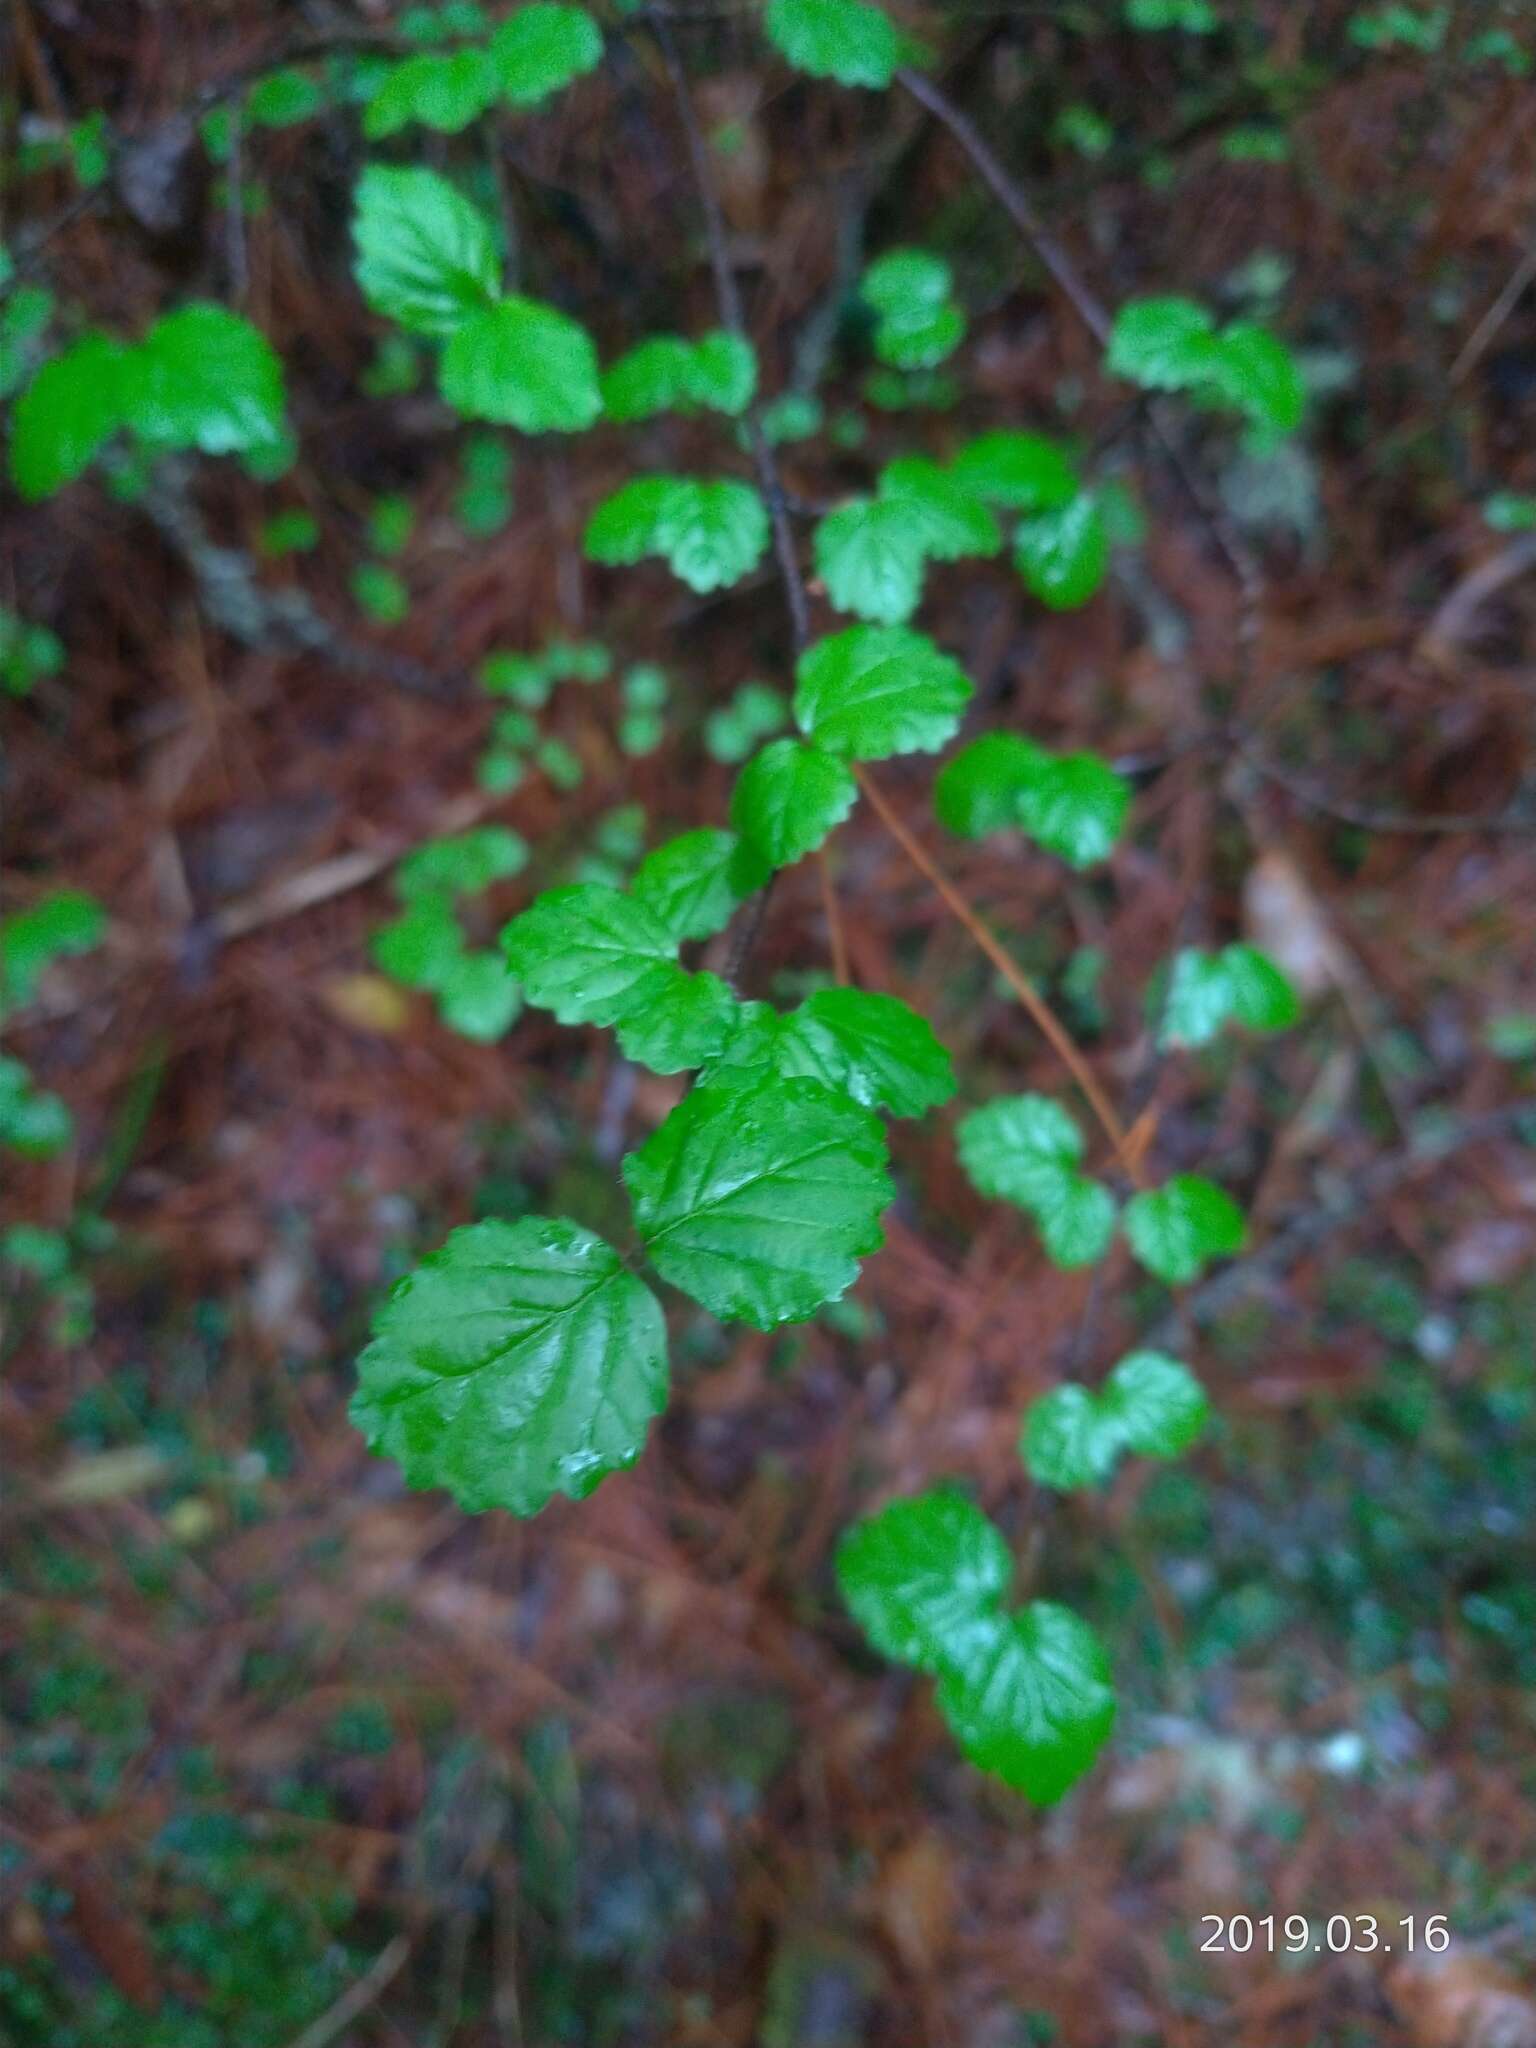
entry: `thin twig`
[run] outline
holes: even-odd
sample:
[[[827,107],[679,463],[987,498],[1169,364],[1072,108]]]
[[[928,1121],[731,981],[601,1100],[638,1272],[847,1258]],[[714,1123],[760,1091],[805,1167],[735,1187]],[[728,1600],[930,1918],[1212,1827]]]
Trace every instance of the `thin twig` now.
[[[1134,1186],[1143,1184],[1139,1164],[1120,1120],[1069,1032],[956,885],[909,830],[873,780],[867,768],[855,765],[852,771],[862,791],[893,838],[1005,980],[1068,1070],[1088,1101]]]

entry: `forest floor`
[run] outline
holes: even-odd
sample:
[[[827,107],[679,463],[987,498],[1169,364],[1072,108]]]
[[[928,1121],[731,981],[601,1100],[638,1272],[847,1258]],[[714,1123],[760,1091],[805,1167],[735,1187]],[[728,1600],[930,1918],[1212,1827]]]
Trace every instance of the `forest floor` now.
[[[1307,363],[1314,407],[1294,450],[1258,463],[1196,418],[1189,448],[1265,569],[1257,615],[1061,301],[931,122],[768,76],[751,26],[719,19],[688,32],[770,389],[810,373],[847,447],[783,450],[791,490],[811,504],[856,487],[872,460],[996,423],[1051,425],[1133,454],[1148,536],[1083,612],[1044,615],[1006,567],[940,571],[924,621],[1008,725],[1135,765],[1133,827],[1102,884],[998,841],[950,847],[952,867],[1118,1089],[1142,1074],[1141,989],[1174,944],[1253,933],[1308,987],[1299,1029],[1166,1062],[1154,1098],[1163,1158],[1214,1161],[1253,1217],[1249,1251],[1188,1303],[1218,1421],[1194,1456],[1079,1499],[1028,1487],[1014,1451],[1019,1411],[1086,1341],[1107,1356],[1167,1306],[1122,1269],[1099,1303],[959,1175],[948,1112],[895,1138],[901,1197],[849,1302],[773,1337],[684,1325],[672,1408],[635,1470],[526,1524],[407,1492],[346,1421],[356,1353],[383,1288],[452,1225],[481,1214],[614,1214],[613,1158],[678,1092],[531,1012],[497,1045],[462,1039],[371,963],[400,854],[479,815],[513,825],[535,857],[480,908],[487,937],[534,889],[723,815],[733,772],[701,744],[704,714],[788,665],[772,581],[715,599],[581,562],[581,519],[621,468],[618,440],[526,444],[495,531],[465,533],[463,446],[422,391],[390,391],[344,246],[361,141],[347,113],[245,138],[264,201],[235,228],[201,149],[167,142],[167,114],[284,43],[260,0],[90,8],[23,0],[16,76],[34,121],[104,110],[117,131],[160,139],[132,205],[43,166],[10,195],[5,241],[62,215],[45,253],[52,289],[125,331],[187,292],[238,294],[287,361],[302,458],[274,484],[211,465],[155,510],[89,483],[3,519],[3,601],[60,634],[65,666],[5,709],[5,908],[67,882],[107,906],[107,944],[58,968],[6,1037],[75,1113],[77,1142],[48,1164],[5,1167],[4,1215],[67,1232],[72,1264],[47,1283],[7,1270],[0,2038],[33,2048],[509,2048],[515,2043],[1040,2048],[1531,2048],[1536,2032],[1536,1137],[1519,1116],[1536,1076],[1536,574],[1487,501],[1536,491],[1536,291],[1509,294],[1536,216],[1536,89],[1529,78],[1350,47],[1309,69],[1283,162],[1226,149],[1255,88],[1185,39],[1077,31],[1052,8],[969,23],[946,72],[1107,299],[1171,289],[1273,318]],[[1070,1598],[1106,1636],[1123,1701],[1111,1748],[1060,1809],[1038,1814],[961,1763],[922,1683],[875,1662],[839,1605],[829,1563],[839,1532],[880,1497],[962,1474],[1014,1539],[1033,1586]],[[582,93],[507,144],[528,238],[546,237],[604,338],[710,325],[709,281],[673,126],[638,31]],[[834,896],[854,978],[919,1002],[980,1088],[1061,1087],[1051,1052],[870,816],[836,842]],[[969,381],[951,409],[889,413],[863,401],[845,251],[902,237],[951,254],[972,316]],[[497,708],[469,680],[483,657],[567,638],[667,671],[667,738],[626,759],[617,681],[562,684],[541,716],[552,765],[498,796],[476,779]],[[785,876],[753,968],[757,994],[792,993],[828,960],[827,907],[811,866]],[[1304,1916],[1321,1945],[1291,1957],[1209,1952],[1207,1915]],[[299,583],[337,643],[296,657],[263,628],[272,593]],[[242,639],[208,586],[212,546],[234,550],[256,623]],[[1053,104],[1097,107],[1115,140],[1097,157],[1049,139]],[[276,559],[259,540],[277,512],[313,513],[319,546]],[[388,627],[359,611],[370,566],[400,578],[409,609]],[[1329,1916],[1375,1916],[1381,1950],[1328,1953]],[[931,835],[922,780],[893,767],[882,786]],[[1264,5],[1278,66],[1309,11]],[[377,509],[410,501],[399,552]]]

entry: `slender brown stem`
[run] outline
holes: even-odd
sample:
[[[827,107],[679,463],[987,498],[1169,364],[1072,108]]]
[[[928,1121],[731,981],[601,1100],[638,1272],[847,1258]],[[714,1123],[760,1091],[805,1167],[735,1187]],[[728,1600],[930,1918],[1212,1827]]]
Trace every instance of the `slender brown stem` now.
[[[902,821],[873,780],[866,767],[854,766],[852,771],[860,787],[888,831],[1018,997],[1035,1024],[1072,1075],[1095,1114],[1134,1186],[1142,1185],[1139,1162],[1119,1118],[1072,1037],[968,900]]]

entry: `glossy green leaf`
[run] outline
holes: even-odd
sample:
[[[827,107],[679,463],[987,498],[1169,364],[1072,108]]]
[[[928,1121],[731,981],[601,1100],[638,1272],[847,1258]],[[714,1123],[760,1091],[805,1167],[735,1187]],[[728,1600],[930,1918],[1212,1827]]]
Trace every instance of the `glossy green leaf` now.
[[[1098,1486],[1108,1478],[1124,1451],[1165,1459],[1179,1455],[1197,1440],[1208,1421],[1209,1403],[1197,1379],[1180,1363],[1154,1351],[1137,1351],[1118,1363],[1098,1394],[1076,1383],[1060,1386],[1031,1405],[1021,1433],[1020,1450],[1027,1469],[1039,1483],[1063,1490]]]
[[[1157,1189],[1140,1192],[1127,1203],[1124,1216],[1125,1233],[1137,1258],[1147,1269],[1171,1285],[1182,1285],[1197,1278],[1209,1261],[1234,1254],[1242,1248],[1245,1232],[1241,1209],[1226,1192],[1202,1176],[1181,1173]]]
[[[892,1198],[883,1129],[873,1113],[814,1080],[773,1080],[742,1088],[695,1088],[623,1167],[641,1237],[658,1272],[723,1320],[741,1320],[763,1330],[811,1317],[822,1304],[840,1297],[857,1276],[859,1259],[883,1243],[878,1216]]]
[[[821,845],[854,808],[859,790],[849,767],[821,749],[787,738],[771,742],[756,754],[739,776],[731,797],[730,821],[742,838],[773,868],[788,866]]]
[[[1099,589],[1107,572],[1111,543],[1097,495],[1084,490],[1062,508],[1037,514],[1020,523],[1015,536],[1015,563],[1029,591],[1052,609],[1073,609],[1087,602]]]
[[[1194,948],[1182,949],[1175,957],[1163,1009],[1159,1044],[1197,1046],[1207,1043],[1230,1021],[1255,1031],[1272,1032],[1288,1028],[1300,1015],[1297,995],[1283,972],[1257,948],[1236,942],[1211,955]]]
[[[472,123],[491,105],[498,92],[498,74],[487,51],[477,47],[416,53],[387,69],[364,114],[364,133],[371,141],[386,138],[415,123],[441,133],[457,133]]]
[[[469,1512],[499,1506],[525,1516],[538,1512],[556,1492],[581,1500],[609,1473],[629,1466],[640,1455],[650,1421],[665,1404],[668,1379],[664,1320],[655,1298],[600,1238],[568,1221],[527,1217],[511,1223],[495,1219],[461,1229],[396,1286],[374,1319],[372,1340],[358,1362],[359,1386],[349,1413],[374,1450],[397,1460],[412,1487],[444,1486]]]
[[[81,890],[69,888],[55,890],[32,905],[0,920],[0,1011],[21,1007],[35,998],[43,975],[56,959],[87,953],[101,943],[106,931],[106,916],[98,901]]]
[[[971,1639],[964,1667],[949,1670],[939,1679],[938,1704],[959,1744],[971,1761],[1039,1804],[1054,1804],[1091,1765],[1113,1727],[1116,1705],[1107,1659],[1097,1636],[1079,1617],[1058,1604],[1035,1601],[1015,1615],[1001,1616]]]
[[[882,1107],[894,1116],[918,1116],[949,1099],[956,1087],[950,1057],[925,1019],[899,999],[880,993],[838,988],[818,991],[789,1014],[776,1012],[767,1003],[749,1003],[741,1008],[736,1027],[707,1076],[710,1084],[739,1085],[747,1078],[769,1075],[813,1078],[869,1107]]]
[[[925,636],[899,626],[854,626],[816,642],[797,662],[794,714],[801,731],[825,752],[852,759],[876,760],[903,753],[936,751],[954,735],[973,688],[958,664]]]
[[[995,430],[975,438],[960,451],[950,468],[954,478],[979,497],[1020,513],[1038,513],[1062,510],[1075,499],[1080,488],[1076,468],[1060,444],[1041,435],[1015,430]]]
[[[691,973],[671,964],[638,987],[617,1023],[618,1042],[625,1056],[663,1075],[701,1067],[718,1054],[734,1029],[741,1005],[725,982],[710,972]]]
[[[371,306],[411,332],[441,338],[453,335],[469,316],[493,302],[499,286],[500,264],[491,230],[483,215],[448,181],[430,170],[370,165],[357,185],[353,229],[358,283]]]
[[[840,1593],[871,1646],[888,1659],[937,1675],[964,1659],[966,1642],[995,1618],[1012,1582],[1013,1559],[995,1524],[965,1495],[952,1486],[938,1486],[917,1497],[898,1500],[854,1525],[838,1544],[835,1567]]]
[[[633,880],[632,893],[676,942],[706,938],[723,929],[741,902],[767,880],[769,865],[735,833],[712,827],[686,833],[658,847],[642,861]]]
[[[1079,1170],[1086,1143],[1079,1128],[1067,1111],[1045,1096],[1028,1094],[993,1100],[965,1116],[956,1129],[957,1147],[963,1168],[980,1193],[1015,1204],[1034,1217],[1051,1262],[1067,1269],[1094,1263],[1107,1252],[1115,1227],[1116,1203],[1109,1190]]]
[[[879,89],[889,85],[902,58],[902,41],[891,19],[878,7],[861,0],[770,0],[765,19],[768,37],[792,66],[813,76],[831,78],[844,85]]]
[[[1019,735],[994,732],[970,744],[945,765],[935,782],[935,808],[945,827],[967,838],[1012,828],[1022,830],[1046,849],[1079,868],[1107,858],[1123,828],[1131,797],[1129,783],[1100,758],[1087,752],[1058,756]]]
[[[109,336],[86,334],[62,354],[42,366],[12,408],[8,472],[22,498],[36,502],[79,477],[123,422],[124,385],[129,352]]]
[[[502,936],[509,964],[521,982],[528,1002],[551,1011],[562,1024],[613,1025],[644,1003],[653,991],[669,986],[677,942],[644,904],[615,889],[585,882],[547,891],[507,926]]]
[[[489,420],[528,432],[581,430],[595,422],[602,408],[596,351],[585,329],[569,316],[542,302],[514,295],[469,313],[448,340],[439,372],[443,397],[465,417]]]
[[[490,40],[490,55],[503,94],[514,106],[535,106],[597,67],[602,58],[602,36],[594,18],[583,8],[553,0],[532,0],[501,23]]]
[[[1258,425],[1275,433],[1290,432],[1300,423],[1305,409],[1305,386],[1293,355],[1269,330],[1250,322],[1233,323],[1218,334],[1211,314],[1197,303],[1177,296],[1130,302],[1117,313],[1106,354],[1106,369],[1150,389],[1181,389],[1236,407]]]
[[[731,585],[757,565],[769,542],[768,513],[756,489],[735,480],[707,480],[668,476],[647,476],[633,479],[599,505],[589,521],[584,538],[584,550],[592,559],[609,564],[630,564],[652,554],[665,558],[678,578],[700,593]]]

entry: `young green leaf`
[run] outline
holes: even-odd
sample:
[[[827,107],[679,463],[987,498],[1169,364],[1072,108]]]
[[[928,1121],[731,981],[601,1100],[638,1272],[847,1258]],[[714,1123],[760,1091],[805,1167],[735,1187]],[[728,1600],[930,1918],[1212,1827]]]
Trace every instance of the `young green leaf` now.
[[[1025,832],[1047,850],[1081,869],[1107,857],[1122,830],[1130,801],[1129,783],[1098,756],[1085,752],[1058,757],[1019,735],[995,732],[970,744],[945,765],[935,782],[935,808],[945,827],[967,838],[1014,827]]]
[[[622,1162],[638,1226],[656,1270],[723,1320],[742,1320],[762,1330],[811,1317],[822,1304],[840,1297],[858,1274],[858,1259],[883,1243],[878,1216],[892,1198],[883,1129],[873,1113],[813,1080],[772,1080],[744,1088],[695,1088],[642,1147]]]
[[[375,933],[369,947],[373,961],[384,973],[408,987],[442,994],[451,984],[464,956],[464,933],[447,902],[435,893],[412,903],[402,915]]]
[[[671,964],[645,980],[617,1022],[617,1037],[625,1056],[661,1075],[699,1068],[715,1057],[730,1037],[741,1007],[726,982],[710,972],[691,973]]]
[[[974,439],[959,452],[950,469],[954,479],[977,496],[1012,510],[1033,514],[1061,510],[1073,501],[1080,488],[1076,468],[1061,445],[1043,436],[1024,431],[994,430]]]
[[[895,624],[910,618],[921,597],[925,553],[923,523],[915,511],[898,500],[855,498],[834,509],[818,523],[814,537],[814,563],[834,608],[863,618]]]
[[[95,898],[75,888],[57,889],[27,908],[0,920],[0,1012],[30,1004],[48,967],[57,959],[84,954],[100,944],[106,932],[106,914]]]
[[[997,1099],[968,1114],[956,1129],[957,1146],[963,1169],[981,1194],[1012,1202],[1034,1217],[1051,1261],[1065,1269],[1094,1263],[1108,1251],[1116,1220],[1116,1203],[1108,1189],[1080,1172],[1085,1140],[1073,1118],[1050,1098],[1027,1094]]]
[[[1108,567],[1110,551],[1109,536],[1097,494],[1082,490],[1066,506],[1037,514],[1019,524],[1015,538],[1015,563],[1029,591],[1053,610],[1073,609],[1087,602],[1101,586]]]
[[[770,1075],[813,1078],[869,1107],[882,1107],[895,1116],[918,1116],[949,1099],[956,1087],[950,1057],[925,1019],[900,1000],[882,993],[832,988],[815,993],[791,1013],[779,1014],[764,1002],[742,1006],[735,1029],[706,1078],[710,1084],[741,1085],[746,1078]]]
[[[522,991],[501,957],[486,949],[462,951],[437,983],[439,1012],[444,1023],[463,1036],[480,1043],[492,1043],[503,1037],[521,1013],[523,1005]]]
[[[0,1147],[15,1151],[28,1159],[40,1160],[56,1156],[70,1142],[74,1127],[70,1111],[60,1097],[36,1087],[31,1075],[21,1061],[0,1056]]]
[[[1151,1272],[1175,1287],[1196,1279],[1209,1261],[1239,1252],[1245,1235],[1242,1211],[1226,1192],[1202,1176],[1181,1173],[1157,1189],[1140,1192],[1127,1203],[1124,1217],[1125,1233],[1138,1260]]]
[[[672,334],[650,337],[625,354],[602,375],[602,393],[606,415],[617,422],[638,421],[669,411],[688,413],[703,409],[738,415],[750,403],[756,389],[757,367],[753,347],[745,338],[720,329],[691,342]]]
[[[730,818],[739,835],[773,868],[789,866],[819,846],[853,809],[858,793],[858,786],[846,764],[818,748],[787,737],[764,746],[740,774],[731,797]]]
[[[901,38],[886,13],[863,0],[770,0],[765,20],[768,37],[792,66],[813,76],[831,78],[844,85],[879,89],[889,85],[902,58]]]
[[[498,75],[487,51],[477,46],[447,51],[418,52],[388,68],[367,107],[362,125],[369,140],[385,139],[415,122],[441,133],[458,133],[489,108],[498,93]]]
[[[353,225],[357,280],[370,305],[411,332],[441,338],[453,335],[471,313],[487,307],[497,295],[500,267],[492,232],[484,217],[452,184],[432,171],[370,165],[357,185]]]
[[[1290,433],[1301,423],[1306,408],[1306,386],[1293,356],[1280,340],[1264,328],[1250,323],[1233,323],[1222,334],[1210,381],[1227,402],[1247,415],[1255,424],[1276,434]]]
[[[1213,956],[1194,948],[1182,949],[1175,958],[1164,1005],[1159,1044],[1197,1046],[1207,1043],[1230,1021],[1255,1031],[1272,1032],[1288,1028],[1299,1016],[1299,1001],[1287,977],[1264,953],[1244,943],[1232,943]]]
[[[453,1232],[444,1246],[398,1283],[374,1319],[372,1340],[358,1362],[359,1386],[349,1413],[375,1451],[396,1459],[412,1487],[443,1486],[470,1512],[499,1505],[525,1517],[538,1512],[556,1492],[584,1499],[606,1474],[630,1466],[640,1454],[650,1420],[665,1405],[668,1377],[664,1321],[657,1301],[603,1240],[568,1221],[527,1217],[511,1223],[495,1219]]]
[[[968,1497],[952,1486],[938,1486],[916,1497],[898,1500],[847,1530],[837,1548],[835,1567],[839,1588],[849,1611],[873,1647],[886,1658],[938,1676],[963,1656],[967,1639],[996,1616],[1010,1586],[1014,1561],[998,1529]]]
[[[966,326],[964,313],[951,297],[951,268],[943,258],[918,248],[899,248],[887,252],[869,266],[860,284],[861,295],[876,312],[875,352],[881,361],[898,370],[924,370],[942,362],[963,339]]]
[[[448,340],[439,372],[442,396],[464,416],[510,425],[526,432],[575,432],[591,425],[603,409],[596,352],[582,325],[552,306],[514,294],[467,314]]]
[[[490,40],[489,53],[502,93],[514,106],[535,106],[597,67],[602,57],[602,36],[596,22],[584,8],[554,0],[532,0],[501,23]]]
[[[587,526],[583,545],[590,558],[608,564],[630,564],[652,554],[665,558],[678,578],[700,594],[733,584],[755,567],[769,543],[768,514],[759,493],[748,485],[731,479],[710,481],[669,475],[634,478],[598,506]]]
[[[907,507],[917,515],[924,555],[946,561],[995,553],[1002,544],[1001,529],[979,495],[961,478],[924,457],[908,457],[891,462],[881,472],[878,485],[880,498]]]
[[[876,760],[903,753],[936,751],[954,735],[973,688],[957,663],[925,636],[900,626],[853,626],[817,642],[800,657],[796,667],[795,718],[802,732],[825,752],[852,759]]]
[[[676,942],[706,938],[723,929],[741,902],[765,882],[770,871],[765,861],[734,832],[705,828],[683,834],[657,848],[642,861],[633,879],[632,892]]]
[[[1234,323],[1218,334],[1212,316],[1198,303],[1175,296],[1129,302],[1116,316],[1104,361],[1108,371],[1151,389],[1181,389],[1224,402],[1245,413],[1257,426],[1278,435],[1298,426],[1305,410],[1305,386],[1291,352],[1270,331],[1250,322]]]
[[[1031,1405],[1021,1432],[1020,1451],[1026,1467],[1038,1482],[1063,1491],[1100,1485],[1109,1477],[1124,1450],[1162,1459],[1178,1456],[1198,1439],[1209,1417],[1209,1403],[1198,1381],[1182,1364],[1159,1353],[1141,1350],[1126,1357],[1110,1373],[1099,1395],[1074,1382],[1057,1388]]]
[[[1090,1766],[1113,1728],[1116,1705],[1107,1658],[1095,1633],[1068,1608],[1037,1600],[1016,1614],[998,1617],[968,1641],[964,1665],[947,1670],[939,1680],[938,1703],[959,1745],[971,1761],[1040,1805],[1055,1803]]]
[[[88,333],[40,369],[13,407],[9,456],[10,478],[23,498],[32,502],[47,496],[79,477],[122,424],[125,376],[129,353],[121,344],[104,334]]]
[[[644,1004],[655,991],[669,987],[677,942],[641,901],[599,884],[584,883],[548,890],[506,927],[502,939],[511,968],[522,983],[528,1002],[551,1011],[561,1023],[613,1025]]]
[[[477,894],[497,881],[521,872],[530,858],[527,843],[508,827],[489,824],[424,844],[405,857],[394,872],[394,887],[406,902],[426,896]]]

